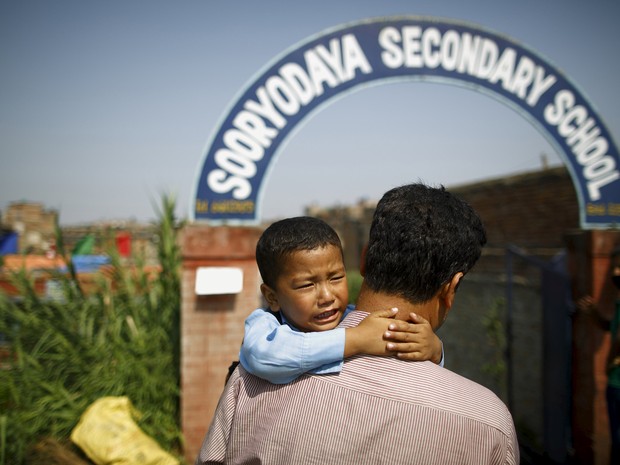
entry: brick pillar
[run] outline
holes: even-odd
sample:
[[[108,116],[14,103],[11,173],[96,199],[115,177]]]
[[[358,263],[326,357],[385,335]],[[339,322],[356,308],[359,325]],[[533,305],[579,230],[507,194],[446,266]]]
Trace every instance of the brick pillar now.
[[[605,465],[609,463],[610,436],[605,394],[607,380],[605,366],[610,344],[609,332],[602,330],[589,315],[576,313],[573,321],[572,406],[573,441],[577,463],[584,464]],[[610,253],[615,246],[620,245],[620,230],[595,230],[571,233],[567,237],[569,271],[571,275],[573,296],[575,300],[585,295],[592,296],[596,305],[607,317],[611,317],[617,292],[610,281]]]
[[[228,368],[231,362],[238,359],[238,354],[243,335],[243,323],[248,314],[260,305],[260,278],[255,262],[255,247],[262,230],[257,228],[220,226],[190,225],[182,230],[181,241],[182,252],[181,299],[181,425],[185,440],[185,456],[189,463],[194,462],[224,386]],[[243,272],[243,290],[238,294],[197,296],[194,290],[197,267],[220,266],[241,268]]]

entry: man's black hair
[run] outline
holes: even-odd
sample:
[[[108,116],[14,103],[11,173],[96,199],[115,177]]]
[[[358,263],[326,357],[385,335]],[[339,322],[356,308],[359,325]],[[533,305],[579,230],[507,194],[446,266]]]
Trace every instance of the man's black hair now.
[[[410,184],[389,190],[379,202],[375,211],[371,227],[365,265],[365,283],[374,291],[398,295],[413,303],[422,303],[430,300],[443,285],[459,272],[467,273],[480,257],[482,248],[486,242],[486,234],[480,218],[469,205],[446,190],[443,186],[436,188],[420,184]]]

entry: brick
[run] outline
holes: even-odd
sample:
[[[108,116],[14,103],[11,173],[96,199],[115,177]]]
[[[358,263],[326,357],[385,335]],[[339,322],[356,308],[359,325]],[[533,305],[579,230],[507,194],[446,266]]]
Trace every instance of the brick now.
[[[231,227],[211,227],[203,225],[190,225],[184,229],[181,242],[183,262],[181,279],[182,283],[181,338],[182,357],[181,366],[182,385],[181,418],[183,433],[186,441],[185,456],[189,463],[193,463],[203,439],[224,386],[225,377],[231,362],[238,359],[238,354],[243,334],[243,322],[250,312],[261,305],[258,289],[259,281],[258,271],[255,262],[255,246],[262,230],[257,228]],[[196,270],[200,266],[233,266],[242,268],[244,275],[243,291],[238,295],[196,296],[194,290]]]

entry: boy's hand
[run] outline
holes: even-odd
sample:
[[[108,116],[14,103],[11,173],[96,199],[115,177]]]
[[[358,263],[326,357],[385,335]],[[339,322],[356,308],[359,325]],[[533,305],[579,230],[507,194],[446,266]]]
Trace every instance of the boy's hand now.
[[[388,327],[388,331],[384,334],[385,339],[388,339],[387,348],[390,352],[395,352],[397,357],[402,360],[421,361],[429,360],[437,364],[441,363],[443,345],[438,336],[434,333],[430,323],[422,317],[414,313],[410,313],[410,322],[399,320],[395,320],[390,323]]]
[[[387,349],[384,336],[390,325],[395,322],[394,317],[397,313],[399,309],[393,308],[388,310],[373,312],[363,319],[358,326],[346,329],[344,358],[359,354],[380,355],[393,355],[393,352]]]

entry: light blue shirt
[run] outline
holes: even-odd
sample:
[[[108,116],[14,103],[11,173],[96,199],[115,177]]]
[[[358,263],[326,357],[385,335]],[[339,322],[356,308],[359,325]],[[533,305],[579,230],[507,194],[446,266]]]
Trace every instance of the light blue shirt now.
[[[341,371],[344,359],[345,329],[340,328],[319,332],[301,332],[289,324],[281,312],[282,323],[270,312],[261,308],[252,312],[245,322],[245,333],[239,356],[240,362],[247,371],[274,384],[285,384],[291,382],[306,372],[317,374],[337,373]],[[343,319],[354,309],[354,305],[348,305],[343,315]],[[440,366],[444,366],[443,345]]]
[[[340,372],[343,364],[345,340],[345,328],[339,328],[318,332],[302,332],[289,325],[281,312],[282,325],[274,315],[263,309],[257,309],[251,313],[245,322],[245,334],[239,356],[240,362],[247,371],[274,384],[287,384],[307,372],[315,374],[324,374]],[[354,310],[354,306],[350,305],[345,308],[344,317]]]

